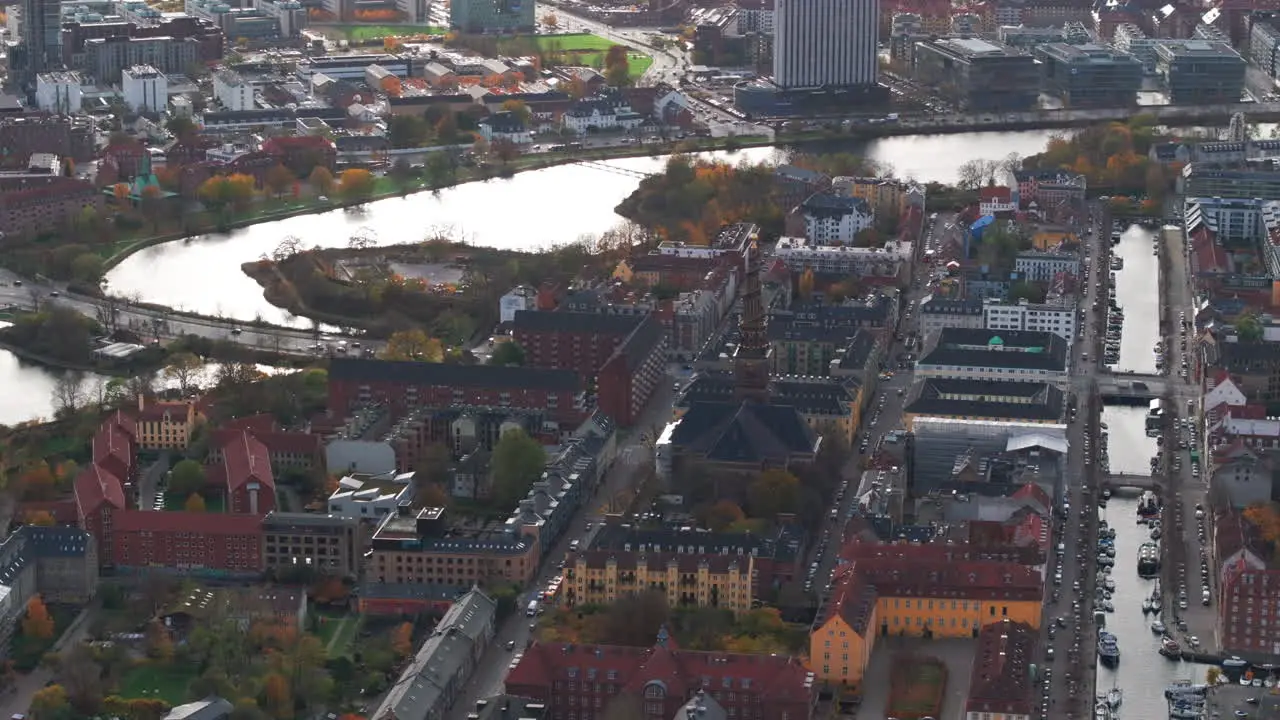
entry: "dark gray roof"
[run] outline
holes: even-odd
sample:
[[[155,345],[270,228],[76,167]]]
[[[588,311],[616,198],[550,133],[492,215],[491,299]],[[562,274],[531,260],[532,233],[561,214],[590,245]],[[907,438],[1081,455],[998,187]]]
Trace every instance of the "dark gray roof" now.
[[[513,329],[517,331],[540,332],[563,332],[586,333],[600,335],[627,335],[634,331],[647,316],[631,315],[617,315],[602,313],[566,311],[552,312],[532,310],[520,310],[514,314]]]
[[[619,524],[605,524],[594,534],[588,549],[597,550],[645,552],[695,552],[707,554],[751,555],[762,558],[786,559],[793,557],[798,545],[790,530],[779,532],[776,537],[769,537],[749,532],[731,532],[711,533],[698,530],[667,528],[643,528]]]
[[[581,386],[578,374],[571,370],[545,369],[508,366],[472,365],[348,358],[333,358],[329,364],[329,379],[356,382],[392,382],[422,386],[487,387],[522,389],[540,388],[545,390],[570,392],[579,390]]]
[[[678,448],[701,455],[712,461],[734,463],[768,463],[781,467],[797,455],[811,455],[816,452],[817,438],[796,409],[790,406],[741,402],[702,402],[691,405],[672,434],[672,444]]]
[[[932,378],[919,381],[914,388],[903,412],[920,415],[993,418],[1050,422],[1060,420],[1064,406],[1064,393],[1057,386],[1046,383],[1003,381],[985,381],[945,378]],[[1018,402],[1004,402],[997,398],[1016,398]]]
[[[492,114],[480,122],[489,127],[493,132],[506,133],[518,133],[526,130],[525,124],[521,117],[510,111],[500,111]]]
[[[931,295],[921,306],[921,312],[929,314],[966,315],[981,316],[983,312],[983,304],[981,298],[945,298]]]
[[[653,351],[664,343],[666,335],[663,327],[654,315],[649,314],[627,338],[617,352],[622,354],[628,369],[635,369],[642,365],[644,360],[649,357]]]
[[[801,378],[793,376],[774,376],[772,380],[772,397],[776,403],[792,407],[804,414],[842,415],[847,412],[846,404],[857,398],[849,387],[857,387],[856,383],[846,384],[843,379],[825,378]],[[689,407],[702,402],[726,402],[732,399],[735,388],[735,380],[730,372],[706,372],[695,377],[680,399],[680,407]]]
[[[1052,371],[1065,371],[1067,364],[1067,343],[1059,336],[1050,332],[977,329],[965,328],[943,328],[935,347],[919,360],[919,366],[972,366]]]
[[[1219,352],[1219,360],[1222,365],[1231,372],[1248,373],[1262,371],[1267,371],[1273,366],[1280,363],[1280,343],[1264,342],[1221,342],[1217,344]]]
[[[0,584],[9,585],[16,581],[19,575],[29,564],[45,558],[69,558],[82,557],[90,550],[92,539],[88,533],[74,526],[46,526],[22,525],[0,543]]]
[[[853,212],[858,212],[862,214],[870,214],[866,201],[860,198],[848,196],[839,196],[828,193],[815,193],[802,203],[802,208],[806,213],[818,216],[831,217],[840,217]]]

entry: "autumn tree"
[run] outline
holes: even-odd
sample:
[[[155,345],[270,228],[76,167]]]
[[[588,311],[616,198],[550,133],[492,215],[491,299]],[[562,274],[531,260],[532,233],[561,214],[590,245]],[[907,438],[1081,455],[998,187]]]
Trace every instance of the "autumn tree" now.
[[[374,192],[376,180],[370,171],[359,168],[350,168],[342,171],[339,180],[339,193],[345,198],[351,200],[360,200],[370,198]]]
[[[532,112],[523,100],[515,99],[505,101],[502,105],[502,110],[511,113],[520,119],[521,122],[527,126],[531,122]]]
[[[815,281],[815,274],[812,267],[807,266],[799,278],[798,288],[799,296],[801,301],[807,301],[811,298],[814,291]]]
[[[553,30],[557,28],[559,21],[557,16],[553,13],[548,13],[542,17],[541,21],[544,26]]]
[[[331,172],[326,168],[322,166],[318,166],[313,169],[308,178],[308,183],[317,193],[322,195],[327,194],[332,190],[334,183],[334,178]]]
[[[607,50],[604,60],[604,75],[609,85],[616,87],[623,87],[629,85],[631,80],[630,73],[630,60],[626,46],[614,44]]]
[[[408,622],[403,622],[394,629],[391,635],[391,647],[398,657],[402,659],[408,656],[412,653],[413,625]]]
[[[383,358],[390,360],[415,360],[429,362],[443,362],[443,347],[439,339],[429,337],[422,329],[412,329],[395,332],[388,338],[386,347],[383,352]]]
[[[275,720],[288,720],[294,716],[293,700],[287,679],[279,673],[271,673],[266,678],[264,684],[265,708]]]
[[[194,385],[194,381],[197,374],[203,367],[203,361],[193,353],[187,352],[178,352],[169,356],[168,361],[162,371],[165,378],[177,384],[181,393],[186,394],[190,392]]]
[[[33,638],[48,639],[53,637],[55,630],[55,623],[40,595],[34,595],[27,601],[24,617],[22,621],[22,636]]]
[[[277,164],[267,170],[264,180],[264,183],[271,191],[278,198],[286,194],[296,181],[295,174],[282,164]]]
[[[32,695],[30,711],[36,720],[49,720],[59,716],[69,709],[69,700],[66,690],[61,685],[53,684],[40,689]]]
[[[39,510],[37,511],[28,511],[25,516],[25,522],[30,525],[39,526],[52,526],[56,524],[56,520],[50,512],[45,510]]]
[[[184,504],[184,508],[187,512],[198,513],[202,513],[206,511],[206,503],[203,497],[198,493],[192,493],[187,499]]]
[[[542,445],[520,428],[507,430],[495,445],[491,456],[491,471],[495,502],[498,507],[515,506],[517,502],[527,494],[533,483],[542,475],[546,462],[546,453]]]
[[[763,472],[747,488],[748,505],[752,517],[771,520],[781,513],[793,513],[797,511],[799,503],[799,480],[787,471],[779,469],[771,469]]]
[[[32,463],[25,468],[19,478],[23,498],[29,500],[52,500],[56,492],[56,478],[47,461],[40,460]]]
[[[159,621],[153,621],[147,626],[146,641],[147,645],[146,650],[148,657],[166,663],[171,662],[174,654],[174,645],[168,629]]]
[[[705,517],[705,521],[708,527],[714,531],[719,532],[724,530],[735,523],[745,519],[745,515],[742,509],[733,501],[726,499],[722,499],[709,508]]]

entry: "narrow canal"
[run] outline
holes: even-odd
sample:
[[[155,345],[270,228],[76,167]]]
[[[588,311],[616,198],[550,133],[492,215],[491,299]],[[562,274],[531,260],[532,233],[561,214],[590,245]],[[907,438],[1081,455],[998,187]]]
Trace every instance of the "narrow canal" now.
[[[1121,489],[1099,513],[1116,532],[1115,565],[1110,574],[1116,585],[1112,600],[1114,612],[1105,614],[1106,629],[1117,636],[1121,652],[1120,664],[1114,669],[1098,665],[1097,692],[1102,693],[1119,686],[1125,695],[1118,716],[1125,720],[1156,720],[1167,716],[1164,688],[1178,679],[1203,683],[1208,665],[1171,661],[1158,654],[1161,636],[1150,628],[1156,617],[1171,625],[1176,618],[1176,607],[1156,615],[1143,614],[1142,601],[1152,594],[1156,581],[1137,576],[1137,550],[1142,543],[1150,541],[1150,528],[1137,522],[1138,491]],[[1156,374],[1154,346],[1159,338],[1158,258],[1152,251],[1153,233],[1137,226],[1128,227],[1112,254],[1123,259],[1123,268],[1116,272],[1116,301],[1125,311],[1117,372]],[[1102,418],[1108,429],[1107,446],[1111,473],[1145,476],[1150,475],[1150,460],[1157,452],[1157,441],[1145,434],[1146,407],[1105,406]]]
[[[1121,336],[1119,362],[1113,367],[1116,372],[1156,374],[1154,347],[1160,336],[1158,314],[1160,302],[1157,281],[1159,270],[1159,259],[1152,250],[1155,233],[1132,224],[1122,235],[1120,243],[1112,249],[1113,256],[1122,259],[1124,267],[1116,273],[1116,301],[1125,313]],[[1144,475],[1149,468],[1144,464]]]

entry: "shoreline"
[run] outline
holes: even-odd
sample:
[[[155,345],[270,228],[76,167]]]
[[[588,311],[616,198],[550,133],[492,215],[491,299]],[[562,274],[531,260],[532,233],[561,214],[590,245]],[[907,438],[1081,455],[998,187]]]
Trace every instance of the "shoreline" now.
[[[520,173],[596,160],[617,159],[732,150],[780,145],[781,141],[759,136],[714,139],[710,142],[697,142],[698,147],[684,150],[663,147],[655,154],[653,146],[623,146],[539,159],[527,165],[499,167],[499,174],[487,177],[468,177],[449,184],[436,187],[419,187],[374,194],[366,199],[320,203],[311,198],[307,206],[261,214],[227,223],[225,228],[193,233],[172,232],[138,239],[110,255],[103,263],[103,275],[139,251],[165,243],[211,235],[222,235],[255,225],[302,216],[352,208],[378,201],[440,191],[472,183],[506,179]],[[797,138],[794,142],[806,142]]]

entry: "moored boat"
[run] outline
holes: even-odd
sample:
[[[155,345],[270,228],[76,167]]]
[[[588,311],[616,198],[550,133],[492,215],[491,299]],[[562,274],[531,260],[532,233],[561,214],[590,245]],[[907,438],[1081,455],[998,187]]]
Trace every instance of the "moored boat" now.
[[[1151,623],[1151,629],[1154,633],[1163,635],[1167,630],[1166,626],[1158,619]]]

